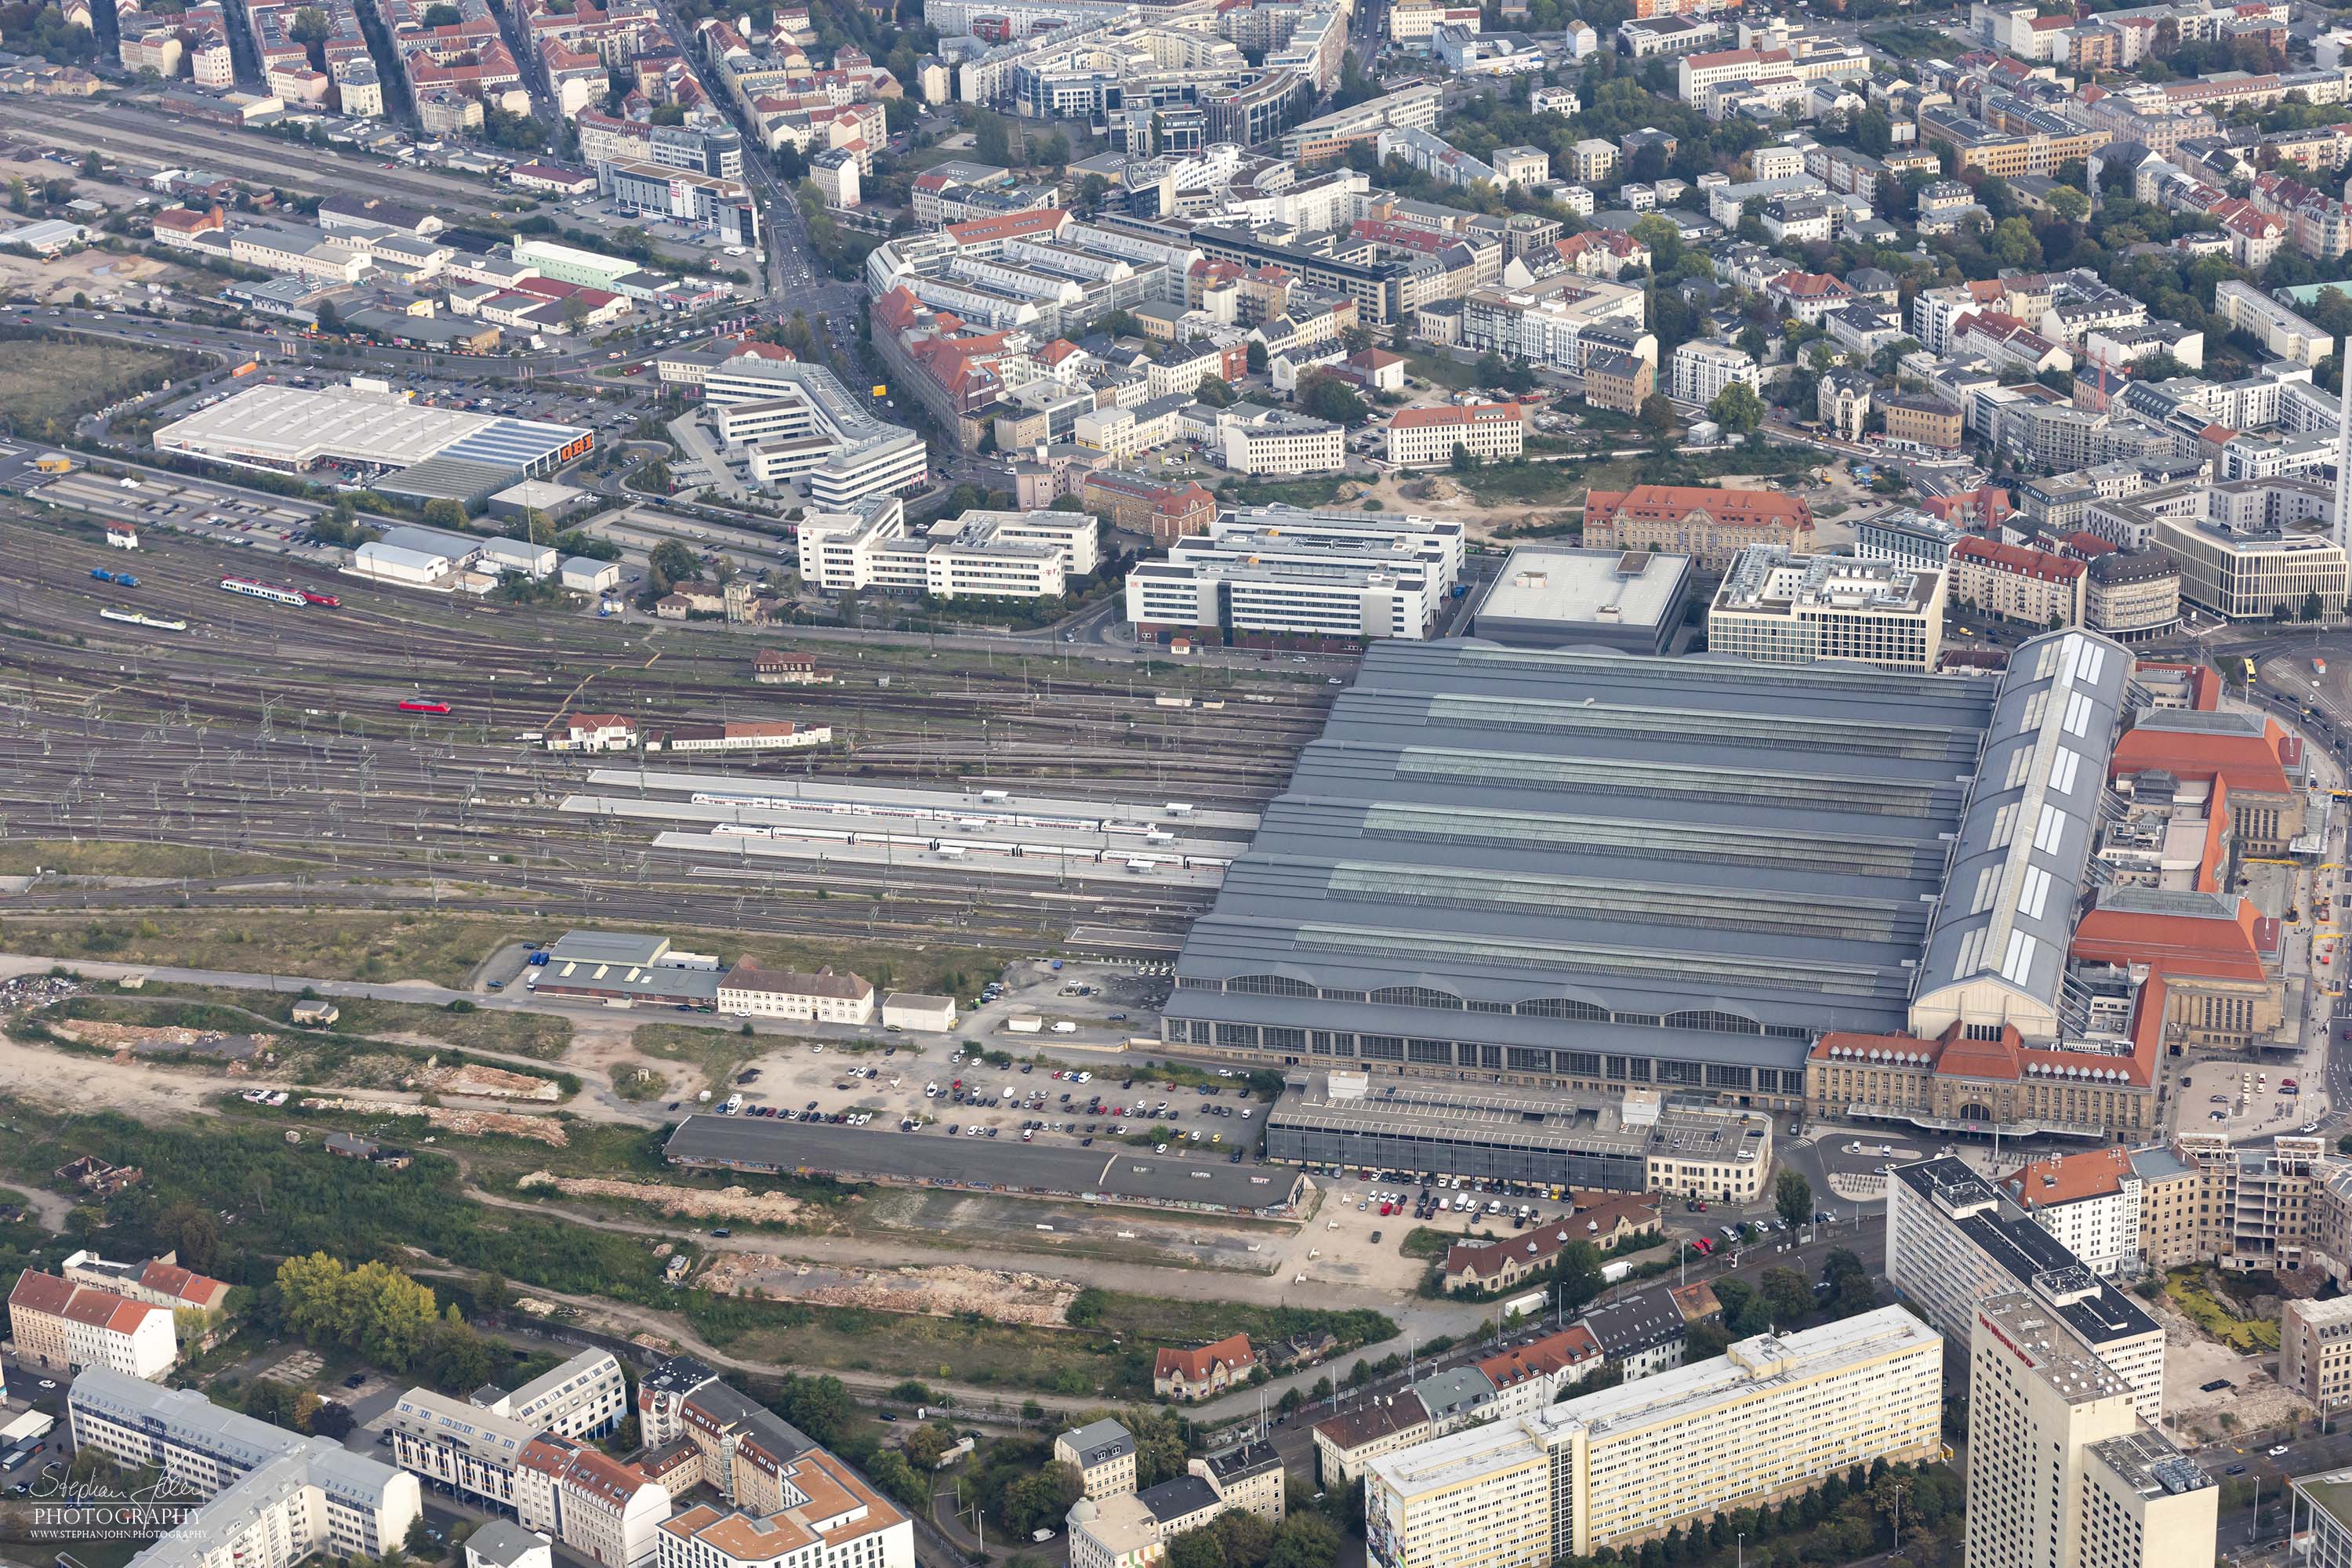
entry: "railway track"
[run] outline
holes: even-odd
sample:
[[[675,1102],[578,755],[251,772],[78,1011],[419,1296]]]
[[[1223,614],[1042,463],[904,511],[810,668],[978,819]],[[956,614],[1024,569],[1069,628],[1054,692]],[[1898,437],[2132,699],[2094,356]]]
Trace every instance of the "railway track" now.
[[[88,526],[0,512],[0,731],[12,760],[0,773],[0,837],[145,840],[278,857],[291,868],[276,889],[312,910],[443,908],[708,925],[815,937],[1039,942],[1066,931],[1072,921],[1177,935],[1209,899],[1203,889],[1003,885],[975,870],[920,862],[895,867],[784,861],[720,868],[704,852],[656,848],[651,829],[554,811],[599,760],[556,757],[519,744],[587,674],[580,706],[690,720],[784,708],[834,728],[844,750],[822,758],[725,759],[726,770],[749,777],[825,774],[897,784],[1180,796],[1205,805],[1254,809],[1283,786],[1294,752],[1318,731],[1328,699],[1318,690],[1218,710],[1158,708],[1154,684],[1046,657],[940,666],[920,645],[873,645],[836,686],[749,689],[747,643],[730,637],[518,612],[496,615],[374,587],[291,561],[234,559],[201,542],[160,535],[133,560],[139,588],[110,591],[88,571],[123,563]],[[250,876],[123,886],[46,883],[8,905],[12,915],[286,909],[287,899],[257,904]],[[256,576],[342,596],[341,609],[292,609],[221,593],[222,574]],[[96,615],[115,603],[184,616],[186,634],[119,626]],[[418,691],[452,702],[448,719],[395,716],[392,704]]]

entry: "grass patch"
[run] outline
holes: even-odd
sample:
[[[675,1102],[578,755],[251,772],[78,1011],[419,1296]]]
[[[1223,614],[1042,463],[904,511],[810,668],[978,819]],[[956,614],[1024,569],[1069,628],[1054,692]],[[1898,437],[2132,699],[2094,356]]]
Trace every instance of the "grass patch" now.
[[[669,1080],[667,1075],[646,1064],[639,1063],[621,1063],[612,1068],[611,1079],[614,1093],[624,1100],[645,1101],[663,1099],[669,1091]]]
[[[2200,1269],[2178,1269],[2167,1275],[2163,1291],[2177,1308],[2210,1337],[2242,1353],[2280,1349],[2280,1326],[2274,1321],[2241,1317],[2229,1304],[2205,1288]]]
[[[1302,507],[1318,507],[1332,503],[1342,485],[1365,482],[1341,473],[1304,477],[1289,480],[1257,483],[1242,482],[1231,485],[1218,492],[1223,499],[1238,504],[1254,505],[1285,504]]]
[[[755,1051],[753,1038],[735,1030],[662,1023],[638,1026],[631,1034],[632,1047],[649,1057],[687,1064],[700,1072],[704,1087],[715,1090],[724,1086]]]
[[[1419,1259],[1435,1259],[1443,1257],[1461,1237],[1425,1226],[1418,1226],[1406,1234],[1398,1248],[1402,1256]]]
[[[0,875],[29,875],[38,871],[65,875],[176,879],[254,875],[294,868],[291,862],[270,857],[241,852],[221,852],[194,846],[126,842],[102,842],[36,839],[0,842]]]
[[[1412,379],[1441,385],[1455,391],[1465,391],[1478,387],[1479,380],[1475,365],[1463,363],[1442,356],[1417,353],[1406,354],[1406,374]]]
[[[1217,1302],[1173,1302],[1107,1291],[1101,1318],[1082,1329],[998,1324],[973,1317],[942,1319],[719,1297],[697,1290],[688,1300],[688,1319],[703,1336],[740,1355],[824,1370],[884,1371],[991,1386],[1039,1389],[1069,1396],[1149,1397],[1155,1351],[1161,1345],[1192,1344],[1246,1331],[1260,1346],[1318,1328],[1333,1332],[1342,1352],[1395,1336],[1397,1325],[1382,1314],[1368,1311],[1329,1312],[1294,1308],[1261,1308]]]
[[[1949,36],[1935,28],[1907,24],[1897,24],[1864,31],[1863,36],[1867,41],[1878,45],[1898,58],[1956,58],[1962,48]]]
[[[115,401],[121,395],[149,389],[176,372],[182,356],[102,339],[37,335],[11,340],[0,360],[0,408],[19,430],[37,430],[53,421],[64,423],[80,410]]]
[[[355,979],[374,982],[416,979],[453,988],[466,987],[474,967],[509,940],[553,941],[571,929],[615,929],[495,916],[299,910],[267,915],[162,911],[136,918],[78,921],[51,914],[0,919],[0,940],[8,951],[57,957],[173,965],[308,978]],[[864,975],[878,988],[972,994],[971,977],[998,973],[1012,955],[1003,951],[961,946],[916,949],[887,942],[824,942],[711,930],[700,945],[754,958],[768,967],[808,971],[827,963]],[[694,928],[671,928],[681,940]]]
[[[572,1026],[569,1019],[544,1014],[483,1010],[454,1012],[439,1005],[336,997],[339,1018],[329,1029],[303,1028],[304,1036],[353,1036],[413,1035],[467,1048],[551,1060],[561,1057],[572,1042]],[[292,1009],[299,998],[294,993],[249,991],[169,982],[149,983],[136,994],[182,996],[221,1006],[238,1007],[290,1026]]]

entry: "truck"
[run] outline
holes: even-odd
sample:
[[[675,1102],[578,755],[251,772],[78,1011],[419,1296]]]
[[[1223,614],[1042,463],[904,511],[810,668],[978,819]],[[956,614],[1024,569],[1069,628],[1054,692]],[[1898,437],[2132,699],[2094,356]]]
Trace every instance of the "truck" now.
[[[2314,657],[2311,662],[2315,674],[2323,677],[2326,674],[2327,668],[2326,658],[2318,657]]]
[[[549,963],[549,954],[544,951],[538,951],[531,953],[527,962],[530,965],[543,966]]]
[[[1617,1260],[1604,1263],[1601,1274],[1605,1284],[1612,1285],[1622,1282],[1630,1277],[1633,1265],[1628,1260]]]
[[[1035,1016],[1017,1016],[1007,1020],[1006,1028],[1011,1032],[1031,1034],[1041,1032],[1043,1027],[1043,1020]]]
[[[740,1093],[730,1094],[720,1109],[720,1114],[736,1114],[740,1110],[743,1104],[743,1098]]]
[[[1514,1318],[1531,1319],[1540,1315],[1548,1302],[1548,1292],[1539,1289],[1513,1298],[1504,1302],[1501,1309],[1501,1320],[1507,1322]]]

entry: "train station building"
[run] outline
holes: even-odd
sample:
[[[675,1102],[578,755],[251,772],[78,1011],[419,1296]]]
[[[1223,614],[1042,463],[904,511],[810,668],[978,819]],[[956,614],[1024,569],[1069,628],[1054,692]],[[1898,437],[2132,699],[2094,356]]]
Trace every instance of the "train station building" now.
[[[2177,1031],[2204,1019],[2269,1018],[2263,929],[2231,895],[2111,886],[2109,785],[2116,761],[2206,747],[2228,718],[2183,719],[2158,670],[2143,682],[2127,649],[2100,636],[2068,630],[2025,642],[2000,677],[1958,677],[1450,642],[1376,644],[1184,944],[1161,1029],[1168,1044],[1299,1071],[1366,1074],[1370,1090],[1353,1106],[1302,1104],[1274,1146],[1314,1164],[1341,1157],[1339,1132],[1403,1156],[1418,1120],[1445,1128],[1446,1160],[1556,1162],[1582,1184],[1634,1158],[1603,1136],[1603,1117],[1507,1130],[1473,1106],[1392,1109],[1385,1090],[1582,1096],[1880,1118],[1939,1129],[2129,1135]],[[1988,1058],[2024,1091],[2000,1099],[1885,1092],[1890,1070],[1936,1079],[1940,1060],[1974,1073]],[[2203,811],[2202,781],[2176,800],[2143,772],[2127,780],[2147,811]],[[2200,873],[2212,889],[2234,874],[2226,830]],[[1373,1160],[1391,1168],[1450,1170],[1431,1154]]]

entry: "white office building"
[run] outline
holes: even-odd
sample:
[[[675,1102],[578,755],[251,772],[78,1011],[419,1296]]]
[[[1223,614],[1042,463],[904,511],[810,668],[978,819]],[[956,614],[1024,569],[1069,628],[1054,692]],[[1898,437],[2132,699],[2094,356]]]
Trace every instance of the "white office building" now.
[[[1971,1311],[1966,1568],[2047,1568],[2051,1563],[2118,1568],[2209,1568],[2217,1562],[2218,1488],[2213,1478],[2141,1417],[2132,1388],[2040,1298],[2011,1291],[1978,1302]]]
[[[697,369],[701,391],[730,448],[742,452],[750,476],[761,484],[798,482],[817,506],[839,509],[870,497],[900,494],[921,489],[929,478],[929,451],[918,433],[875,417],[829,370],[821,365],[745,353]],[[665,363],[664,380],[682,380]],[[748,404],[758,407],[730,413]]]
[[[1434,635],[1441,609],[1461,575],[1465,548],[1461,524],[1453,521],[1367,513],[1316,512],[1289,508],[1252,508],[1220,514],[1206,532],[1175,540],[1165,560],[1139,564],[1125,583],[1127,617],[1143,635],[1235,640],[1423,638]]]
[[[584,1438],[603,1436],[616,1427],[628,1413],[626,1380],[618,1360],[607,1350],[583,1351],[545,1373],[508,1394],[488,1397],[487,1391],[475,1396],[476,1402],[489,1412],[528,1425],[533,1432],[552,1431],[568,1437]]]
[[[870,500],[854,512],[811,513],[797,527],[803,580],[830,593],[877,590],[936,597],[1053,598],[1065,594],[1069,578],[1089,576],[1100,567],[1098,521],[1085,514],[1040,510],[1023,512],[977,510],[933,522],[920,533],[910,532],[899,500]]]

